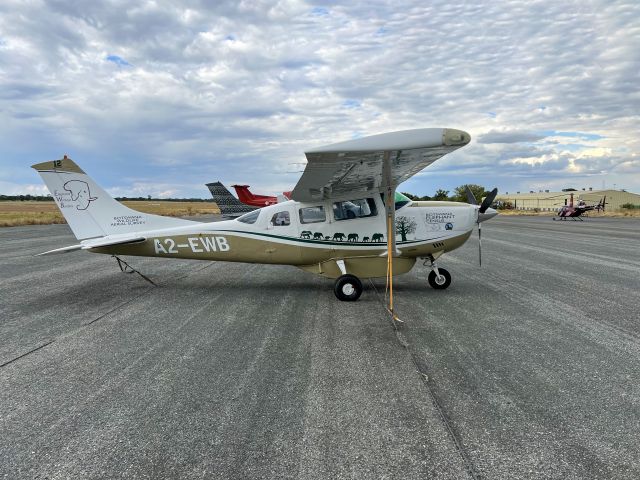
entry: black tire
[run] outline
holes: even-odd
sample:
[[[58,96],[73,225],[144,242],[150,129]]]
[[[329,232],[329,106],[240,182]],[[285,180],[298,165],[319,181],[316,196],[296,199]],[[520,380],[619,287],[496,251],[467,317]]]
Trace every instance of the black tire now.
[[[451,275],[446,269],[442,268],[438,268],[441,278],[436,278],[438,277],[433,269],[429,274],[428,281],[431,287],[435,289],[446,289],[451,283]],[[444,276],[444,280],[442,279]]]
[[[363,290],[362,282],[355,275],[345,274],[337,278],[334,287],[334,292],[337,298],[342,301],[356,301],[360,296]]]

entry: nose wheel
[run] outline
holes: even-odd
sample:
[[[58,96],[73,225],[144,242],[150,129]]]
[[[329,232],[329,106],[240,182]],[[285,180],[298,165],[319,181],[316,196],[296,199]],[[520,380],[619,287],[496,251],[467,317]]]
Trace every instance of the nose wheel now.
[[[430,262],[431,271],[428,276],[428,282],[431,287],[438,290],[441,289],[446,289],[451,283],[451,275],[446,269],[438,267],[433,257],[425,259],[424,265],[427,266],[427,263]]]
[[[446,289],[451,283],[451,275],[446,269],[442,268],[436,268],[429,273],[428,277],[428,281],[431,287],[435,289]]]
[[[363,290],[362,282],[356,276],[349,274],[344,274],[337,278],[334,287],[334,292],[337,298],[342,301],[356,301],[360,296]]]

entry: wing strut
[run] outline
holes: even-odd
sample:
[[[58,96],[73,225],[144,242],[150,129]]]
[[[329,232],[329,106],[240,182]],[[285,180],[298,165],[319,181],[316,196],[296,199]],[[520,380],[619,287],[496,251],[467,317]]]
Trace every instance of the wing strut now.
[[[382,177],[385,185],[384,189],[385,197],[385,207],[387,227],[387,284],[389,291],[389,302],[388,309],[392,316],[392,320],[397,321],[401,321],[394,312],[393,297],[393,257],[397,254],[396,250],[395,233],[395,194],[396,186],[393,181],[392,170],[392,162],[389,151],[385,151],[383,159],[383,173]],[[398,150],[397,155],[399,156],[401,152]]]

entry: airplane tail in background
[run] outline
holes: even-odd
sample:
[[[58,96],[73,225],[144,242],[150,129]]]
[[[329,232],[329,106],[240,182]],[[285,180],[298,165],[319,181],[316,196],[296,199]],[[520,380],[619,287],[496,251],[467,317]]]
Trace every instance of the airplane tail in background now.
[[[256,196],[250,191],[248,185],[231,185],[235,190],[239,200],[243,203],[250,205],[253,200],[256,200]]]
[[[149,214],[133,210],[114,200],[109,194],[98,185],[74,162],[65,155],[63,159],[40,163],[32,166],[40,175],[47,186],[56,203],[77,239],[80,240],[150,230],[184,226],[195,223],[191,221]]]
[[[224,216],[231,217],[236,217],[249,212],[256,210],[257,207],[246,205],[235,198],[221,182],[214,182],[206,184],[209,189],[215,202]]]
[[[272,196],[260,195],[250,192],[248,185],[232,185],[236,192],[239,200],[243,203],[251,206],[260,207],[271,205],[278,203],[278,200],[276,196]]]

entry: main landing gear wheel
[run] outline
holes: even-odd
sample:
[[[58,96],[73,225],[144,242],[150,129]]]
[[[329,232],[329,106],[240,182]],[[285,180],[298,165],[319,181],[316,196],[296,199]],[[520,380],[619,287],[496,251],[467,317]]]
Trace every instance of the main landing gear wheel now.
[[[446,289],[451,283],[451,275],[446,269],[442,268],[438,268],[439,277],[433,269],[428,276],[428,281],[431,287],[435,289]]]
[[[342,301],[356,301],[360,296],[363,290],[362,282],[356,276],[349,274],[344,274],[337,278],[334,287],[334,292],[337,298]]]

